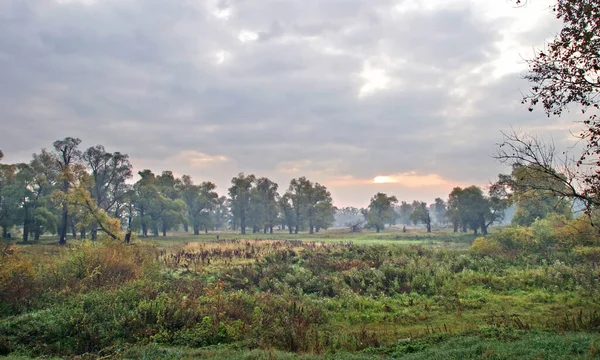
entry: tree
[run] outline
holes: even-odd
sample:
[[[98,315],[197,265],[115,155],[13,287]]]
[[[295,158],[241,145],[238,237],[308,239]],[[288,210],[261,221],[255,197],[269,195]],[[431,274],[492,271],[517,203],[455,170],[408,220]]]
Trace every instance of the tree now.
[[[307,193],[313,185],[306,177],[301,177],[296,179],[292,179],[288,188],[287,195],[291,202],[295,218],[294,219],[294,227],[295,225],[294,233],[298,234],[300,228],[306,220],[307,206],[307,201],[306,199]]]
[[[318,183],[315,183],[305,188],[306,192],[305,195],[307,216],[309,231],[312,235],[316,229],[317,233],[321,227],[326,228],[330,226],[333,222],[333,213],[334,209],[331,195],[325,186]]]
[[[452,223],[454,233],[458,232],[459,227],[461,223],[461,213],[462,205],[459,200],[463,189],[459,187],[455,187],[449,195],[448,204],[446,212],[446,216],[448,220]]]
[[[137,215],[135,219],[136,225],[140,227],[142,231],[142,236],[147,237],[149,228],[154,226],[157,216],[156,214],[160,214],[160,206],[158,200],[160,195],[156,183],[156,176],[151,170],[146,169],[138,172],[140,179],[134,184],[132,193],[131,194],[131,201],[136,214]]]
[[[62,182],[62,186],[61,190],[65,195],[69,191],[71,182],[73,181],[73,175],[72,168],[80,162],[81,156],[81,152],[78,147],[82,141],[78,138],[67,137],[62,140],[58,140],[53,143],[54,148],[57,159],[57,163],[61,173],[60,178]],[[62,203],[62,215],[59,234],[59,244],[63,245],[66,244],[66,239],[68,228],[68,205],[65,199]]]
[[[108,153],[102,145],[98,145],[88,148],[83,154],[82,158],[90,170],[93,181],[90,191],[92,196],[100,208],[107,212],[112,213],[116,218],[120,218],[121,212],[128,189],[126,181],[132,177],[132,166],[127,155],[118,152],[112,153]],[[93,224],[91,234],[92,240],[96,240],[96,224]]]
[[[439,198],[436,198],[432,204],[430,206],[430,212],[433,213],[433,219],[434,217],[436,224],[437,222],[440,226],[446,224],[446,204],[443,199]]]
[[[394,215],[393,212],[394,206],[398,201],[395,196],[389,196],[384,193],[378,193],[373,196],[370,202],[368,209],[368,213],[367,217],[369,225],[376,228],[377,233],[384,229],[385,223],[389,223]]]
[[[216,199],[212,213],[212,216],[214,220],[214,226],[216,230],[222,230],[226,229],[227,223],[227,218],[229,214],[227,204],[227,199],[224,195]]]
[[[156,185],[159,194],[156,200],[158,206],[157,211],[150,214],[154,221],[154,234],[158,235],[157,227],[160,223],[160,230],[164,238],[168,231],[180,225],[184,220],[186,208],[185,202],[180,199],[180,192],[179,190],[181,181],[175,178],[172,171],[163,171],[162,174],[156,177]]]
[[[289,233],[292,234],[295,226],[297,217],[293,207],[291,198],[292,196],[288,191],[278,201],[281,212],[282,219],[281,220],[285,227],[287,226]]]
[[[524,165],[530,164],[539,165],[536,170],[548,175],[566,175],[564,183],[569,189],[568,193],[558,192],[557,196],[566,196],[584,201],[588,214],[600,205],[600,122],[598,116],[600,97],[600,2],[586,0],[558,0],[552,9],[557,19],[562,20],[563,27],[559,34],[542,50],[532,59],[528,60],[529,70],[525,77],[531,84],[531,92],[525,95],[522,102],[528,105],[531,112],[536,105],[541,105],[548,116],[559,116],[568,110],[568,106],[575,104],[582,113],[587,116],[583,122],[584,128],[580,135],[586,147],[578,160],[574,162],[575,168],[555,168],[554,146],[521,134],[510,134],[501,145],[508,147],[509,151],[501,151],[499,158],[510,163]],[[522,0],[515,0],[519,5]]]
[[[92,176],[86,172],[85,168],[80,164],[71,167],[70,173],[68,191],[56,191],[53,195],[63,204],[67,204],[68,210],[73,221],[73,228],[83,228],[93,222],[99,226],[104,233],[114,240],[123,240],[120,223],[118,219],[113,218],[103,209],[99,207],[91,195],[89,189],[92,185],[93,181]],[[79,216],[73,217],[74,213]]]
[[[410,215],[413,211],[412,205],[411,204],[406,202],[407,201],[402,201],[400,205],[396,207],[396,210],[397,214],[403,225],[407,225],[410,224],[411,220],[410,219]]]
[[[210,213],[215,207],[219,198],[215,190],[217,186],[211,182],[204,182],[200,185],[195,185],[189,175],[184,175],[181,180],[180,189],[181,195],[183,200],[187,206],[187,212],[190,224],[192,225],[194,235],[199,235],[200,230],[203,226],[206,230],[208,226],[208,220],[210,217]]]
[[[53,204],[51,200],[51,195],[59,182],[60,172],[58,165],[58,160],[55,154],[42,149],[39,154],[33,154],[33,158],[29,164],[35,173],[34,181],[31,184],[32,197],[30,200],[29,207],[31,214],[30,218],[25,217],[23,220],[24,241],[28,240],[29,232],[33,232],[34,240],[39,240],[41,235],[46,232],[56,233],[57,226],[60,218],[60,212]]]
[[[492,185],[492,189],[499,197],[506,198],[507,202],[516,206],[516,211],[512,221],[516,225],[530,226],[538,218],[542,219],[547,217],[552,214],[558,214],[563,215],[569,219],[572,215],[572,203],[569,198],[557,196],[552,192],[548,190],[554,188],[558,189],[562,187],[561,192],[567,192],[568,190],[562,181],[558,182],[553,177],[543,176],[544,173],[532,165],[526,166],[515,164],[510,175],[499,175],[499,179],[496,183]]]
[[[553,143],[544,141],[543,139],[519,132],[514,131],[510,133],[504,133],[504,140],[499,146],[495,158],[502,162],[507,164],[514,168],[524,168],[528,170],[522,173],[525,177],[521,182],[521,190],[531,190],[538,193],[543,193],[567,202],[579,201],[585,204],[586,211],[589,216],[592,210],[600,206],[600,198],[597,194],[590,192],[587,180],[593,173],[583,174],[581,167],[577,167],[576,161],[565,154],[559,156]]]
[[[0,225],[2,228],[2,237],[4,238],[8,237],[9,229],[14,226],[17,220],[16,214],[19,208],[20,196],[19,187],[17,183],[17,175],[18,169],[17,165],[11,164],[0,164]]]
[[[367,222],[362,210],[354,207],[345,207],[337,210],[335,214],[335,225],[339,227],[345,226],[349,228],[351,232],[359,232],[364,226]]]
[[[488,227],[497,221],[501,220],[504,215],[504,211],[508,205],[508,200],[500,195],[496,188],[491,187],[488,196],[483,193],[482,189],[476,186],[471,186],[463,189],[459,187],[454,188],[449,197],[447,212],[450,220],[453,224],[455,233],[458,229],[459,225],[462,227],[462,231],[465,232],[469,229],[473,230],[476,235],[480,228],[483,235],[487,235]]]
[[[278,185],[267,178],[263,178],[256,179],[256,187],[254,188],[255,196],[252,198],[255,203],[256,214],[259,218],[259,222],[263,227],[263,232],[267,233],[268,230],[272,235],[273,229],[277,222],[279,214],[279,208],[278,201],[279,195],[277,191],[278,189]]]
[[[429,234],[431,231],[431,221],[430,212],[426,202],[415,201],[414,200],[412,204],[413,211],[410,215],[411,221],[416,225],[420,223],[426,224],[425,225]]]
[[[232,186],[228,190],[231,201],[231,212],[237,222],[239,219],[241,234],[246,234],[247,221],[251,204],[250,205],[251,195],[251,191],[256,181],[256,177],[252,175],[245,176],[242,172],[236,177],[231,179]]]

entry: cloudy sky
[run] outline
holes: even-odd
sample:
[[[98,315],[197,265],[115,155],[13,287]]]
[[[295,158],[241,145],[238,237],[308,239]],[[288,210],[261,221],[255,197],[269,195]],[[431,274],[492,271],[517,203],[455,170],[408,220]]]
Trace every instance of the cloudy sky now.
[[[197,181],[213,180],[223,194],[232,176],[240,171],[273,178],[284,188],[291,178],[304,175],[329,187],[338,206],[365,205],[376,191],[391,192],[403,200],[445,198],[454,185],[486,185],[506,169],[491,158],[503,132],[513,127],[551,137],[562,146],[574,140],[568,134],[575,126],[570,118],[547,118],[540,110],[528,113],[519,96],[529,88],[520,76],[526,68],[524,62],[560,28],[548,9],[551,0],[532,0],[526,8],[516,8],[511,0],[1,0],[0,4],[0,146],[7,162],[24,161],[41,148],[64,136],[81,137],[84,147],[102,143],[108,150],[129,153],[136,170],[147,168],[191,175]]]

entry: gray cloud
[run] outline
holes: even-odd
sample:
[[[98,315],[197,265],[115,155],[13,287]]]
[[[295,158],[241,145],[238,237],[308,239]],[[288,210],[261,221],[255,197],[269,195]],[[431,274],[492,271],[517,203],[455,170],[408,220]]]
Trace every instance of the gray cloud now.
[[[502,39],[511,19],[486,19],[468,2],[427,10],[395,11],[395,0],[299,0],[282,2],[273,0],[225,0],[202,3],[184,0],[118,0],[92,1],[5,0],[0,6],[0,93],[2,146],[7,160],[24,161],[29,154],[63,136],[80,136],[88,146],[98,143],[130,154],[134,163],[191,173],[201,180],[220,179],[222,187],[237,170],[288,179],[305,173],[326,184],[340,178],[364,179],[412,171],[436,175],[457,183],[485,183],[503,169],[490,158],[501,133],[513,124],[539,126],[548,122],[541,112],[530,114],[519,103],[519,90],[528,86],[513,73],[494,79],[492,63],[502,52],[496,45]],[[389,86],[366,96],[358,97],[365,80],[360,74],[369,67],[382,70]],[[204,168],[185,168],[181,154],[189,151],[229,158],[227,165],[216,163]],[[539,44],[553,28],[550,22],[540,24],[540,30],[515,35],[522,44]],[[356,201],[346,190],[338,190],[341,202]],[[242,31],[256,34],[256,41],[239,41]],[[374,186],[356,190],[367,200]],[[424,188],[414,194],[428,194]]]

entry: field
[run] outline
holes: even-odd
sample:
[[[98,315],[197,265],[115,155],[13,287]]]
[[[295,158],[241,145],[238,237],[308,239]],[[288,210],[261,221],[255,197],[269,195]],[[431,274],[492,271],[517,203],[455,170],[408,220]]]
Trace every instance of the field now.
[[[0,270],[0,353],[14,359],[37,357],[178,359],[183,358],[259,359],[324,358],[340,359],[393,358],[422,359],[507,358],[552,359],[600,357],[599,270],[597,264],[563,252],[484,255],[470,249],[475,236],[439,230],[429,234],[412,228],[407,233],[388,228],[384,233],[332,230],[312,235],[211,233],[195,236],[176,232],[160,238],[134,239],[132,246],[105,241],[91,243],[71,239],[69,248],[59,248],[51,237],[33,245],[3,246]]]

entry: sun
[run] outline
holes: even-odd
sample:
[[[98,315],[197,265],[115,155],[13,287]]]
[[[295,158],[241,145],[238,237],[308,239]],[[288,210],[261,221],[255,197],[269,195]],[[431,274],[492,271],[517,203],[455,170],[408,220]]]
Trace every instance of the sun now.
[[[388,176],[378,176],[373,179],[373,183],[377,183],[375,184],[382,183],[389,183],[394,182],[392,178]]]

